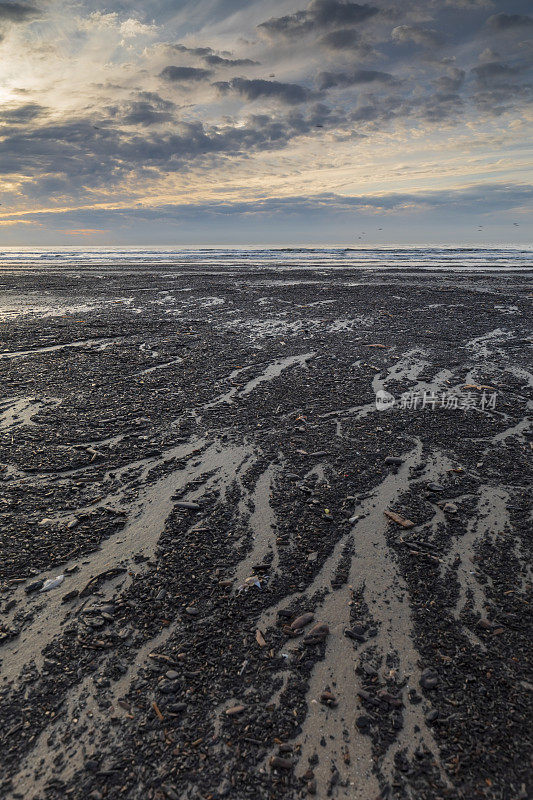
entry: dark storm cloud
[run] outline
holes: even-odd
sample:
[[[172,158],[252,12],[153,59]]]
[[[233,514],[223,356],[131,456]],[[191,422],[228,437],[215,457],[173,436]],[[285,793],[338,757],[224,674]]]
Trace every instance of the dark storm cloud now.
[[[258,26],[259,30],[270,36],[282,36],[291,37],[306,33],[312,30],[342,25],[343,26],[359,24],[376,15],[380,9],[369,5],[354,3],[347,0],[313,0],[305,10],[299,10],[292,14],[270,19]]]
[[[181,66],[169,65],[162,70],[159,77],[172,82],[189,81],[196,81],[205,80],[211,76],[211,71],[204,69],[185,66]]]
[[[487,21],[487,27],[500,31],[518,28],[523,28],[527,29],[533,27],[533,18],[525,15],[517,14],[498,13],[490,17]]]
[[[40,15],[42,13],[35,7],[14,2],[12,3],[0,2],[0,23],[4,21],[19,23]]]
[[[295,105],[305,102],[313,97],[313,92],[299,84],[285,83],[260,79],[248,79],[237,77],[227,82],[217,82],[213,84],[217,89],[223,93],[231,91],[236,92],[251,102],[260,98],[273,98],[290,105]]]
[[[332,88],[343,88],[355,85],[377,83],[387,84],[395,81],[394,76],[388,73],[374,70],[356,70],[341,72],[321,72],[317,77],[317,82],[320,89],[325,90]]]

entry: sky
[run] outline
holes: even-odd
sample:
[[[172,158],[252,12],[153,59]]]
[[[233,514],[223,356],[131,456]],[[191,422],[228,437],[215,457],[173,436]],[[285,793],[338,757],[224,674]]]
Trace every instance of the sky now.
[[[359,4],[348,0],[142,0],[111,0],[108,4],[87,0],[0,1],[0,246],[39,245],[265,245],[516,244],[531,242],[531,114],[533,43],[532,3],[519,0],[375,0]]]

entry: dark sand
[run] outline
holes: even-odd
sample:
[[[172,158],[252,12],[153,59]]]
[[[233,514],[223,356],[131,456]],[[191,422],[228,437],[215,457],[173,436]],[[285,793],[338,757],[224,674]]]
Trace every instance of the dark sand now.
[[[161,266],[155,271],[139,268],[1,273],[0,397],[0,696],[1,798],[100,798],[179,799],[333,797],[358,799],[527,798],[531,750],[530,592],[531,372],[527,275],[345,271],[215,270]],[[375,390],[435,392],[437,408],[375,410]],[[468,408],[440,408],[441,393],[456,395]],[[416,523],[405,529],[383,514],[388,509]],[[306,611],[315,618],[298,632],[290,624]],[[43,578],[65,577],[49,592],[39,592]],[[479,408],[483,390],[497,407]],[[390,455],[404,460],[399,467],[384,463]],[[329,627],[311,636],[316,622]]]

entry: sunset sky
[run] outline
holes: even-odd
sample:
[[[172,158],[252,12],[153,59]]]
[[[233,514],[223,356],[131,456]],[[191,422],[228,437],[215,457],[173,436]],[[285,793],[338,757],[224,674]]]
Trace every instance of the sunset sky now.
[[[529,241],[528,212],[531,208],[531,113],[533,42],[531,3],[524,0],[369,0],[368,5],[339,0],[286,1],[220,0],[112,0],[107,4],[93,1],[35,0],[36,4],[0,1],[0,245],[195,244],[266,244],[523,243]]]

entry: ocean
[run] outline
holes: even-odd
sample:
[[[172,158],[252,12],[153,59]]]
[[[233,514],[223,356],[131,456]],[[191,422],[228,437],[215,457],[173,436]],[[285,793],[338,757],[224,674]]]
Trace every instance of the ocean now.
[[[131,267],[135,268],[169,266],[234,268],[265,267],[283,270],[298,268],[322,269],[349,268],[368,270],[393,270],[397,269],[506,272],[531,270],[533,266],[533,246],[515,247],[508,246],[496,248],[459,247],[389,247],[385,248],[313,247],[276,248],[270,247],[245,248],[211,247],[207,248],[149,247],[8,247],[0,250],[0,272],[41,270],[52,268],[81,269],[85,267]]]

